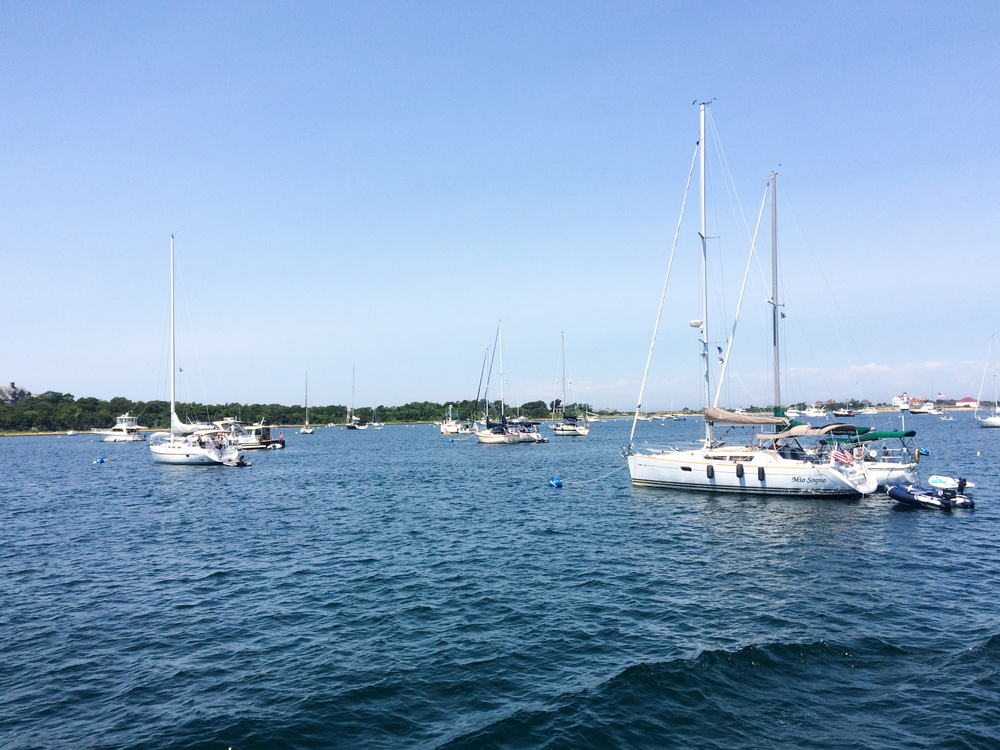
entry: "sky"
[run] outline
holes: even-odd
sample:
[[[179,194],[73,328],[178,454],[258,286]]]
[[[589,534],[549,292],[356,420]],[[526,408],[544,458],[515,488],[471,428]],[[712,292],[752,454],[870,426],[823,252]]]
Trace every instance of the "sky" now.
[[[308,371],[310,404],[390,405],[475,398],[485,354],[502,319],[505,398],[511,403],[562,397],[562,334],[569,399],[602,408],[635,408],[698,132],[698,102],[710,101],[707,147],[711,341],[726,347],[769,172],[778,172],[779,300],[782,306],[782,401],[889,399],[898,394],[974,398],[996,368],[1000,299],[993,289],[1000,267],[1000,137],[1000,4],[993,2],[377,2],[5,3],[0,10],[0,247],[5,323],[0,342],[0,382],[83,397],[169,398],[169,236],[175,237],[179,401],[302,404]],[[698,191],[695,177],[686,206],[643,403],[648,410],[700,406],[698,319]],[[769,319],[770,228],[765,214],[720,399],[724,407],[771,403]],[[495,363],[490,392],[497,395],[499,361]]]

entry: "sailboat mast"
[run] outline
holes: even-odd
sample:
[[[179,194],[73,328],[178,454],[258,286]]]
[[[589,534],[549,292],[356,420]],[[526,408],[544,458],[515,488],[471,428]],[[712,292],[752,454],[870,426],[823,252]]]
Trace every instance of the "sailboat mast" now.
[[[501,422],[504,422],[504,383],[503,364],[502,341],[502,321],[500,321],[498,328],[498,333],[500,364],[500,378],[501,382],[500,386],[501,394],[501,407],[500,411],[501,415]]]
[[[774,389],[774,407],[777,408],[781,406],[780,381],[779,334],[779,324],[780,316],[778,296],[777,228],[776,219],[776,172],[770,172],[770,191],[772,240],[772,306]]]
[[[561,331],[562,344],[561,353],[562,365],[562,393],[563,397],[562,402],[562,413],[565,418],[566,402],[567,395],[566,390],[565,357],[565,333]]]
[[[306,372],[305,377],[305,423],[308,427],[309,422],[308,421],[308,372]]]
[[[171,407],[170,411],[171,429],[171,433],[174,433],[175,409],[175,376],[176,372],[175,357],[175,322],[174,299],[174,235],[171,233],[170,270],[170,364],[171,374],[170,395]]]
[[[707,103],[700,103],[700,134],[699,138],[700,148],[700,209],[701,213],[700,230],[702,248],[700,268],[701,288],[701,315],[699,323],[699,330],[702,348],[702,399],[703,409],[708,407],[710,386],[709,379],[709,356],[707,336],[708,295],[707,272],[707,239],[706,216],[706,154],[705,123]],[[708,419],[704,420],[706,446],[711,443],[711,427]]]

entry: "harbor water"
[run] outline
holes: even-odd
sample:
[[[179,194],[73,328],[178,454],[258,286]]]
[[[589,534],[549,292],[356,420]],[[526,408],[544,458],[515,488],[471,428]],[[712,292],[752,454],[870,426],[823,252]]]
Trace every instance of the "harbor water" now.
[[[434,425],[396,426],[358,432],[322,427],[309,437],[286,428],[287,449],[252,453],[250,468],[192,468],[152,464],[147,444],[105,444],[88,435],[1,438],[0,489],[0,748],[159,748],[636,747],[971,748],[1000,747],[1000,430],[979,429],[967,413],[948,423],[930,415],[906,419],[924,449],[919,473],[963,476],[975,483],[976,509],[946,513],[897,507],[884,493],[853,500],[736,497],[633,488],[620,454],[632,423],[622,420],[595,423],[588,438],[554,437],[542,445],[479,446],[471,436],[444,437]],[[699,436],[701,420],[639,423],[638,444],[682,445]],[[898,413],[873,418],[881,428],[899,427]]]

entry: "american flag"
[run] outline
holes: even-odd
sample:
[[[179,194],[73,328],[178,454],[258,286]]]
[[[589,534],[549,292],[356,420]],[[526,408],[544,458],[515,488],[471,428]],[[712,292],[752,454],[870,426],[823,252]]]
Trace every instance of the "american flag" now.
[[[937,398],[943,400],[947,398],[945,394],[940,392],[937,394]]]
[[[842,446],[838,446],[833,455],[833,459],[838,462],[851,466],[854,466],[854,461],[850,454]]]

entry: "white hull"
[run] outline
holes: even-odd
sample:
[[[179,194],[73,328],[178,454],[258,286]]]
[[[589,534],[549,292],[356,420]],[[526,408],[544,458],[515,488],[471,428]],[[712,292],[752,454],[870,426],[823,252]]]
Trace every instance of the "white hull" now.
[[[556,425],[552,427],[555,436],[587,436],[589,433],[589,427],[560,425]]]
[[[164,438],[149,442],[152,460],[157,463],[177,465],[223,465],[229,463],[235,463],[239,457],[239,451],[234,447],[226,445],[219,447],[210,447],[199,445],[197,440],[181,437],[172,437],[167,433],[163,433]]]
[[[977,417],[979,426],[985,428],[1000,428],[1000,415],[981,418]]]
[[[299,433],[302,434],[314,434],[314,428],[308,426],[304,426],[300,428]]]
[[[109,432],[96,432],[93,434],[104,435],[103,442],[141,442],[146,439],[140,434],[128,434]]]
[[[735,493],[798,496],[857,496],[874,492],[878,483],[863,468],[785,459],[770,451],[755,450],[740,446],[724,446],[717,449],[629,454],[627,458],[633,485],[649,487]]]
[[[913,484],[917,482],[916,464],[911,463],[905,464],[881,462],[870,462],[866,461],[864,465],[868,473],[877,483],[879,488],[884,488],[886,484],[891,483]]]

